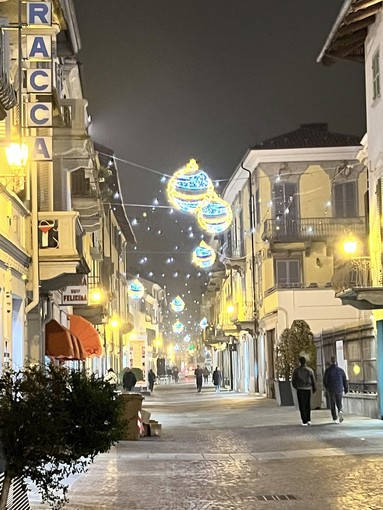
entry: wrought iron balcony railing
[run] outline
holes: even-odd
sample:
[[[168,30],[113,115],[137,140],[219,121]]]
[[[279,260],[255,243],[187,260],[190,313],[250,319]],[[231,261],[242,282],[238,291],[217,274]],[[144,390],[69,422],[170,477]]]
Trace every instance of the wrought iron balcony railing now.
[[[354,218],[308,218],[288,219],[284,218],[278,219],[269,219],[264,222],[264,230],[261,239],[273,242],[292,242],[302,240],[325,240],[332,237],[339,237],[346,234],[351,230],[355,236],[365,236],[366,232],[365,221],[364,217],[358,217]]]
[[[352,288],[365,288],[372,287],[371,269],[370,258],[368,257],[355,257],[340,267],[335,269],[332,281],[332,287],[337,291],[341,291]]]

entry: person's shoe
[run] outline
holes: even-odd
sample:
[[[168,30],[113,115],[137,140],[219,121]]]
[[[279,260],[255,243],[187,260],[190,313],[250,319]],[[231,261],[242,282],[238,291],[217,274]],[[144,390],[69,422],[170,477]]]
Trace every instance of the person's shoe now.
[[[344,420],[343,413],[343,411],[339,411],[339,421],[341,424]]]
[[[311,421],[308,421],[307,424],[308,425],[310,426],[312,424]]]
[[[339,419],[335,419],[334,421],[333,419],[333,423],[338,424],[340,423],[340,420]]]
[[[306,426],[309,424],[307,423],[303,423],[302,421],[302,426]]]

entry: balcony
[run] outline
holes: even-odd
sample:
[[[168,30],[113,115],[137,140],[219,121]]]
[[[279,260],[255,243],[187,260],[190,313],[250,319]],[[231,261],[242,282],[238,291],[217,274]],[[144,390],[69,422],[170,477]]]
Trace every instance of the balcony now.
[[[60,121],[53,127],[53,151],[56,156],[61,156],[65,161],[66,168],[70,171],[80,168],[92,168],[91,156],[92,150],[87,129],[87,101],[83,99],[59,99]]]
[[[82,238],[83,236],[83,230],[80,223],[78,212],[68,211],[54,211],[52,212],[40,212],[38,215],[38,237],[40,272],[40,278],[42,282],[43,290],[56,290],[69,285],[81,284],[84,275],[89,273],[90,270],[84,258]]]
[[[98,198],[99,194],[93,174],[93,169],[81,168],[71,173],[72,208],[80,213],[80,219],[82,227],[85,232],[94,232],[100,229],[101,225],[101,217],[103,213],[102,204]]]
[[[373,286],[371,272],[370,257],[355,257],[345,264],[335,270],[332,280],[332,286],[336,292],[336,296],[340,299],[344,305],[348,304],[358,309],[363,310],[383,309],[383,286]]]
[[[272,243],[280,242],[284,243],[304,241],[325,241],[331,238],[339,238],[345,235],[351,229],[354,235],[358,237],[362,237],[366,236],[365,220],[364,216],[354,218],[325,218],[269,219],[264,222],[264,230],[262,236],[262,240]]]

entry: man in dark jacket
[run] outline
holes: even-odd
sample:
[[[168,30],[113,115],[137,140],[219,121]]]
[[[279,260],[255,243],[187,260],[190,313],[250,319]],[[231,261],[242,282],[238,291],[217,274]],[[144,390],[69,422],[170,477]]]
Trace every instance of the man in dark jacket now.
[[[311,425],[311,389],[315,394],[316,390],[315,378],[313,370],[306,365],[306,358],[302,356],[299,359],[300,366],[294,370],[292,377],[292,385],[297,391],[297,395],[300,413],[303,426]]]
[[[331,413],[334,423],[341,423],[343,420],[342,402],[343,390],[346,395],[348,391],[348,382],[344,370],[337,365],[336,359],[333,355],[331,358],[331,364],[325,371],[323,381],[324,388],[326,389],[330,404]]]
[[[198,364],[194,372],[196,379],[197,392],[200,393],[202,388],[203,375],[203,371],[200,367]]]
[[[127,368],[123,376],[123,388],[128,391],[132,391],[131,390],[135,385],[137,381],[136,377],[133,371],[129,368]]]

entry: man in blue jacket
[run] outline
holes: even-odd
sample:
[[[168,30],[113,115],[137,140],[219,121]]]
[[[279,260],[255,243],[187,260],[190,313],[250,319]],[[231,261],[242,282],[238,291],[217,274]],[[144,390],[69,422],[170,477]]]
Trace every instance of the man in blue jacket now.
[[[326,389],[330,403],[331,412],[334,423],[341,423],[343,420],[342,402],[343,390],[346,395],[348,391],[348,382],[344,370],[337,365],[336,359],[333,355],[331,358],[331,364],[325,371],[323,381],[324,388]]]

